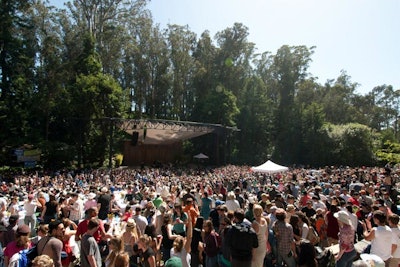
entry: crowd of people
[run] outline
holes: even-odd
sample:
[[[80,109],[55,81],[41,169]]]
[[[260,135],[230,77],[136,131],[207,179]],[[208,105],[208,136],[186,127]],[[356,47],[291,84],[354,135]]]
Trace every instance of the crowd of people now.
[[[368,266],[363,259],[359,260],[360,251],[356,251],[355,244],[361,240],[371,241],[363,252],[378,257],[385,266],[398,267],[400,263],[400,234],[398,210],[398,174],[396,168],[370,168],[328,167],[320,169],[293,168],[283,173],[255,173],[245,166],[230,166],[215,168],[178,168],[169,166],[156,168],[149,167],[83,171],[76,172],[66,171],[51,174],[39,173],[14,175],[11,183],[3,182],[0,187],[0,266],[24,267],[21,259],[24,251],[36,246],[39,256],[32,261],[33,266],[129,267],[134,266],[168,267],[181,266],[233,267],[296,266]],[[329,249],[336,245],[339,249],[332,262],[319,263],[315,246]]]

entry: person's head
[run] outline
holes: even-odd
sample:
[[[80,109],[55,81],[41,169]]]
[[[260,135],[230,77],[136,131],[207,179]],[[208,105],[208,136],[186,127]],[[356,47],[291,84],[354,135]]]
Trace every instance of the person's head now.
[[[30,229],[28,225],[23,224],[19,226],[18,227],[16,233],[16,242],[18,247],[21,247],[28,248],[30,243]]]
[[[172,218],[170,214],[169,213],[165,213],[163,217],[163,225],[166,225],[171,223],[172,222]]]
[[[302,239],[300,243],[299,248],[298,262],[300,266],[317,267],[316,260],[316,251],[314,246],[307,240]]]
[[[14,226],[18,223],[19,219],[19,216],[17,215],[12,215],[10,216],[8,221],[10,226]]]
[[[234,212],[234,216],[235,222],[240,223],[242,223],[244,219],[244,213],[243,209],[239,209],[241,208],[237,209]]]
[[[277,209],[276,210],[275,215],[278,221],[284,221],[286,217],[286,213],[284,209],[280,208],[279,208]]]
[[[64,235],[65,232],[65,228],[63,222],[60,220],[50,221],[48,228],[49,226],[49,234],[54,237],[61,239]]]
[[[124,246],[122,238],[118,237],[112,237],[109,242],[109,246],[110,250],[111,250],[116,253],[120,253],[120,252],[124,251]]]
[[[173,244],[174,251],[180,253],[178,252],[182,251],[182,249],[184,245],[184,241],[185,241],[184,237],[180,236],[179,236],[175,238]]]
[[[257,218],[261,217],[263,213],[263,209],[261,205],[257,204],[254,204],[253,207],[253,213],[256,218]]]
[[[196,220],[194,228],[197,229],[202,229],[204,224],[204,217],[200,216],[196,219]]]
[[[375,223],[379,225],[384,225],[386,222],[386,217],[385,213],[379,210],[373,212],[373,218]]]
[[[310,225],[309,221],[307,217],[303,212],[299,211],[295,213],[297,214],[299,218],[301,223],[305,223],[309,226]]]
[[[37,233],[39,237],[40,236],[42,237],[47,235],[49,230],[48,224],[40,224],[37,229]]]
[[[50,256],[43,254],[36,257],[35,258],[32,262],[32,266],[35,267],[54,267],[54,263],[52,258]]]
[[[207,220],[204,222],[204,226],[203,228],[206,234],[207,233],[211,233],[214,228],[213,227],[212,221],[211,220]]]
[[[154,224],[148,224],[145,228],[144,234],[146,234],[151,237],[154,238],[157,236],[156,232],[156,228]]]
[[[388,220],[390,227],[397,227],[399,223],[399,215],[395,214],[391,214],[388,218]]]
[[[114,267],[125,267],[129,266],[129,254],[125,252],[121,252],[116,256],[114,264]]]
[[[152,239],[152,238],[145,234],[141,236],[140,236],[137,243],[139,249],[141,249],[144,253],[148,248],[149,246]]]
[[[87,218],[89,219],[97,217],[98,213],[98,211],[97,207],[93,207],[89,208],[87,211],[86,209]]]
[[[294,228],[298,228],[299,220],[300,222],[299,218],[297,214],[294,214],[290,216],[290,220],[289,222],[292,226]]]
[[[88,225],[88,231],[90,231],[95,232],[98,228],[100,224],[98,219],[97,218],[93,218],[89,220]]]

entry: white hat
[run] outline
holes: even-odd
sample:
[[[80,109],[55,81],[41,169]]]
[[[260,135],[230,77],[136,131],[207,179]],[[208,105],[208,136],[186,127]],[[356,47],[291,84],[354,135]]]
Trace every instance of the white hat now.
[[[88,194],[88,199],[94,199],[96,196],[96,194],[92,192]]]
[[[350,219],[350,218],[347,212],[345,211],[339,211],[335,213],[334,212],[334,217],[338,219],[337,220],[343,223],[350,225],[352,225]]]
[[[101,192],[103,193],[107,193],[108,192],[108,188],[107,187],[103,187],[102,189],[101,187]]]

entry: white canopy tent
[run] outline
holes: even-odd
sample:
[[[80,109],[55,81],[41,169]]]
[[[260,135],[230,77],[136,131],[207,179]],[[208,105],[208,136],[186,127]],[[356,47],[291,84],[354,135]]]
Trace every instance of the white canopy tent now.
[[[210,158],[206,155],[202,153],[201,153],[199,154],[198,154],[194,156],[193,157],[197,159],[206,159]]]
[[[288,171],[288,167],[279,165],[275,163],[270,160],[268,160],[268,161],[261,165],[255,167],[251,167],[251,171],[257,172],[268,173],[275,173]]]

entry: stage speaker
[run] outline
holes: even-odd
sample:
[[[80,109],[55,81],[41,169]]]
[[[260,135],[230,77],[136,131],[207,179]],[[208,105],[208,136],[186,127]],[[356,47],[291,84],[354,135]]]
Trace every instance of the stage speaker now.
[[[135,131],[132,133],[131,144],[132,146],[136,146],[138,142],[139,134],[140,133]]]

